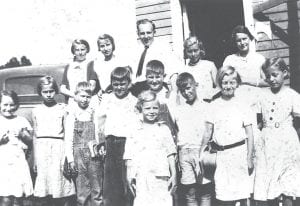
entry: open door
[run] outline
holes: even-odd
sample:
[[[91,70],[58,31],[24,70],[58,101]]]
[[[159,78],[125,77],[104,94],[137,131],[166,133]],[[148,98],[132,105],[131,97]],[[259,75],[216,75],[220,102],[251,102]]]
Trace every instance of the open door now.
[[[243,0],[181,0],[188,18],[188,23],[191,34],[196,36],[203,41],[204,45],[206,49],[206,58],[215,62],[216,66],[219,67],[221,66],[225,57],[229,54],[233,52],[233,48],[231,42],[231,32],[234,27],[239,24],[244,24]]]

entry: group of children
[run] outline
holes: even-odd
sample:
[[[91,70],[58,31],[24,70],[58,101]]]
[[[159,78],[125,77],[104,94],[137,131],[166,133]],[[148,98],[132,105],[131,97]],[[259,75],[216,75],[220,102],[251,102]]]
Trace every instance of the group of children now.
[[[105,71],[106,76],[102,76],[106,81],[104,87],[98,77],[102,75],[101,68],[97,68],[96,64],[105,64],[115,58],[113,54],[115,48],[112,36],[102,35],[98,42],[99,48],[105,56],[104,60],[92,62],[85,61],[90,46],[83,40],[74,40],[71,50],[74,55],[74,61],[66,69],[60,89],[55,80],[50,76],[42,77],[37,86],[37,92],[43,98],[43,103],[32,110],[32,125],[25,118],[15,115],[19,105],[17,94],[12,91],[1,91],[0,96],[1,127],[0,134],[0,161],[2,166],[0,172],[0,206],[10,206],[21,202],[23,197],[33,195],[37,198],[41,205],[72,205],[72,197],[76,194],[77,205],[108,206],[186,205],[191,206],[210,206],[215,196],[217,205],[235,205],[237,201],[242,205],[247,205],[252,192],[257,205],[276,205],[278,199],[282,194],[285,206],[299,203],[300,191],[300,146],[298,137],[293,125],[293,118],[300,116],[300,94],[284,85],[284,80],[288,77],[289,69],[281,58],[272,58],[266,61],[262,67],[266,88],[260,88],[255,103],[240,92],[243,88],[244,78],[234,66],[224,65],[217,72],[212,62],[202,60],[201,42],[195,37],[190,37],[184,43],[186,56],[191,60],[189,67],[199,69],[194,72],[184,71],[176,75],[175,82],[167,84],[164,79],[166,75],[163,62],[156,60],[152,60],[146,63],[145,82],[132,82],[132,71],[130,67],[119,65],[111,68],[111,72]],[[32,144],[34,153],[34,170],[37,174],[34,188],[24,153]],[[216,166],[214,175],[206,174],[205,158],[216,151]],[[54,96],[60,92],[69,98],[68,105],[57,103]],[[208,90],[205,86],[199,86],[206,78],[210,85]],[[247,45],[237,45],[241,55]],[[261,131],[257,129],[257,122],[262,124]],[[245,32],[238,30],[236,38]],[[204,66],[205,75],[201,75]],[[256,116],[262,116],[257,121]]]

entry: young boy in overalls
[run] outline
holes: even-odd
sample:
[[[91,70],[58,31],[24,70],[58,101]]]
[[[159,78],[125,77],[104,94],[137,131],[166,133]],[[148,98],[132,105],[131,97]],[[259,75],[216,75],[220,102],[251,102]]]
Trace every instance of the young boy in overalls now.
[[[66,154],[71,170],[78,170],[78,175],[76,179],[77,195],[77,206],[98,206],[102,205],[102,190],[103,164],[98,156],[94,152],[93,146],[99,141],[96,137],[96,131],[95,127],[97,119],[95,116],[95,109],[89,105],[92,95],[91,85],[86,82],[79,82],[76,88],[75,95],[76,104],[70,106],[66,119],[66,130],[65,134],[66,142]]]

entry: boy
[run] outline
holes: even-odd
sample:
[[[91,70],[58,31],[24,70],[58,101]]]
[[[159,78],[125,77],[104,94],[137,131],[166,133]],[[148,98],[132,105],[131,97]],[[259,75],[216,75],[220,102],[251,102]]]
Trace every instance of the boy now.
[[[102,203],[102,188],[103,164],[99,158],[92,155],[93,150],[90,150],[89,145],[99,141],[96,137],[96,131],[95,127],[97,124],[97,118],[95,118],[95,110],[90,106],[90,102],[92,95],[92,90],[91,85],[87,82],[79,82],[75,91],[75,100],[77,104],[70,105],[66,119],[66,130],[65,134],[66,144],[66,154],[71,170],[75,171],[78,170],[78,175],[76,179],[77,195],[77,205],[87,205],[100,206]]]
[[[177,143],[178,148],[179,164],[182,174],[181,179],[181,183],[183,186],[183,193],[186,205],[191,206],[193,205],[210,206],[212,190],[212,184],[208,179],[204,178],[203,179],[198,175],[201,173],[199,163],[199,157],[202,138],[204,130],[205,114],[207,107],[207,103],[197,98],[197,84],[194,78],[190,73],[184,72],[177,77],[176,84],[180,93],[185,100],[185,101],[175,107],[171,107],[171,113],[178,128]]]
[[[126,138],[130,137],[133,130],[131,126],[136,126],[138,117],[134,110],[137,101],[136,98],[129,93],[129,89],[131,84],[131,73],[129,67],[117,67],[112,71],[111,76],[112,93],[108,94],[104,94],[100,107],[100,111],[99,116],[102,120],[101,130],[105,137],[106,153],[104,172],[105,179],[104,180],[104,192],[103,196],[104,200],[104,205],[113,206],[123,206],[127,205],[125,193],[125,163],[123,159],[124,148],[126,142]]]
[[[147,63],[146,68],[146,80],[141,82],[137,82],[131,89],[132,94],[137,97],[138,95],[144,91],[150,90],[156,94],[157,98],[160,102],[161,103],[160,110],[160,121],[164,121],[170,129],[173,136],[176,136],[177,129],[172,121],[169,110],[167,105],[170,100],[169,99],[170,94],[170,90],[168,86],[164,81],[164,79],[166,75],[164,66],[162,62],[158,60],[152,60]]]

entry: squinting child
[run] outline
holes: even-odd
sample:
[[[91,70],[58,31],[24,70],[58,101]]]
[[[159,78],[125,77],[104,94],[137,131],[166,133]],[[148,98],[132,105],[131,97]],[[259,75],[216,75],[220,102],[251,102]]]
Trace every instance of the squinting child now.
[[[58,206],[69,205],[70,203],[67,197],[75,194],[75,187],[73,182],[67,180],[63,175],[62,168],[65,160],[64,143],[64,124],[66,111],[65,109],[65,105],[57,103],[54,96],[59,93],[57,82],[50,76],[45,76],[40,79],[37,86],[37,91],[43,100],[43,104],[37,107],[32,110],[32,117],[34,133],[34,159],[37,175],[34,190],[34,196],[40,198],[40,201],[48,202]],[[53,198],[50,202],[48,197]]]
[[[138,98],[137,108],[142,114],[142,118],[140,123],[130,139],[125,146],[125,157],[127,160],[127,176],[129,187],[131,192],[136,195],[134,202],[134,206],[162,205],[167,206],[172,206],[172,197],[171,193],[176,185],[176,175],[175,160],[176,148],[170,132],[167,126],[158,122],[159,109],[160,105],[155,93],[150,91],[145,91],[140,94]]]
[[[86,57],[90,50],[90,47],[87,41],[82,39],[77,39],[72,42],[71,51],[74,56],[73,60],[66,68],[63,75],[62,82],[60,88],[60,92],[65,96],[69,104],[70,102],[74,103],[74,94],[76,87],[79,82],[86,81],[90,83],[91,84],[93,93],[96,93],[98,88],[96,88],[98,83],[98,80],[97,75],[94,70],[92,66],[92,62]]]
[[[175,122],[179,129],[177,137],[178,154],[179,158],[179,164],[181,171],[181,181],[183,192],[185,202],[187,206],[210,206],[213,190],[213,186],[210,180],[205,178],[202,179],[203,174],[200,175],[201,171],[199,163],[199,157],[202,140],[205,129],[205,122],[208,106],[203,100],[198,98],[197,84],[194,78],[190,73],[185,72],[178,75],[176,83],[177,87],[185,101],[180,104],[170,108],[170,110]]]
[[[15,198],[20,204],[23,196],[29,196],[33,194],[33,187],[28,164],[25,158],[24,150],[28,148],[32,143],[32,138],[31,136],[32,128],[28,121],[23,117],[15,115],[15,113],[19,106],[19,102],[17,94],[13,91],[0,91],[0,114],[1,112],[0,121],[1,126],[0,133],[0,163],[1,167],[0,172],[0,206],[13,206]]]
[[[76,178],[77,196],[77,205],[87,205],[100,206],[102,203],[102,187],[103,167],[103,163],[99,157],[94,155],[94,149],[89,147],[99,142],[97,132],[97,120],[94,108],[89,106],[92,94],[91,85],[87,82],[79,82],[75,91],[75,99],[78,104],[70,107],[66,118],[65,138],[66,144],[66,157],[72,170],[78,170],[78,177]]]
[[[266,196],[270,201],[271,205],[278,205],[278,199],[282,194],[283,198],[283,205],[288,206],[292,205],[293,197],[297,197],[299,206],[300,188],[300,147],[299,138],[293,126],[293,118],[300,118],[300,95],[292,89],[284,85],[284,80],[289,77],[289,70],[282,58],[272,58],[267,60],[263,68],[267,81],[271,87],[266,89],[262,92],[262,98],[260,99],[261,111],[263,119],[263,124],[262,135],[264,142],[264,146],[263,150],[266,160],[266,176],[260,179],[265,180],[266,190]],[[258,190],[257,192],[262,192]]]
[[[105,141],[106,151],[104,173],[104,189],[103,193],[104,205],[113,206],[119,206],[126,205],[127,199],[125,195],[125,166],[123,158],[124,149],[127,138],[131,136],[132,128],[136,123],[137,115],[135,112],[134,107],[136,103],[136,98],[130,94],[129,90],[131,83],[131,73],[129,67],[116,67],[111,74],[111,82],[113,93],[103,95],[103,98],[100,106],[98,115],[102,123],[101,130],[105,137],[102,141]]]

